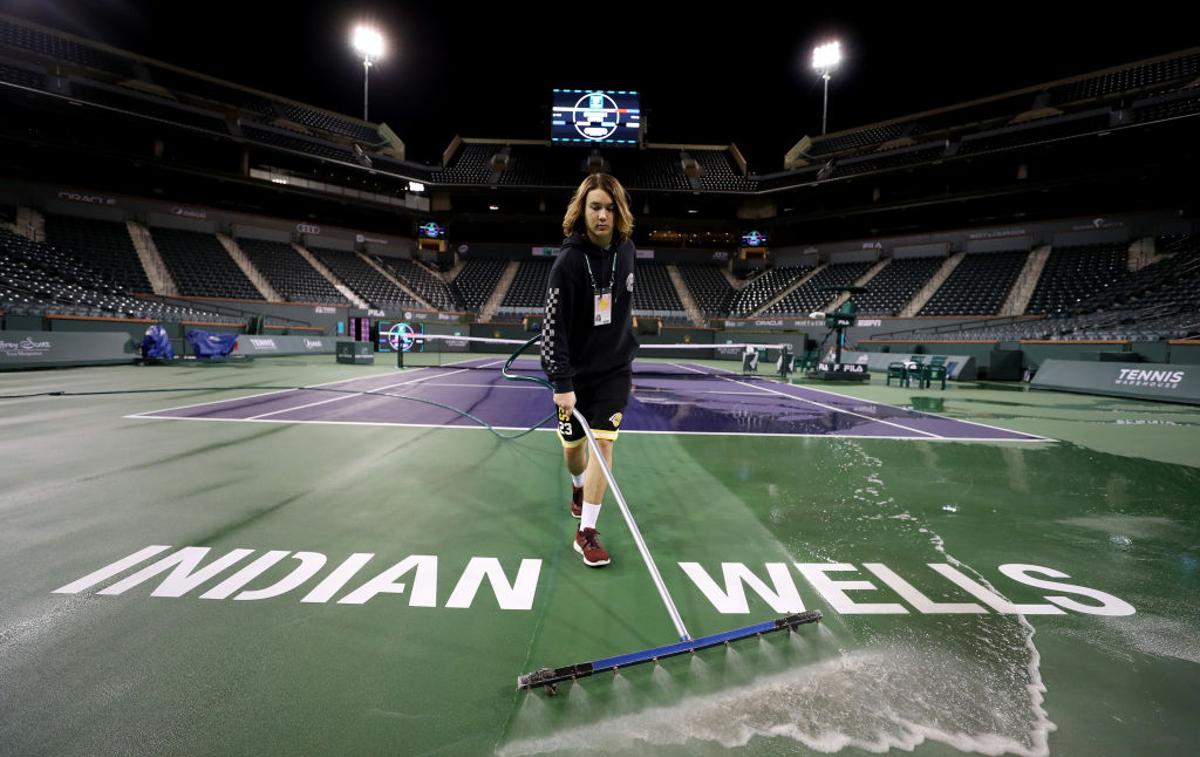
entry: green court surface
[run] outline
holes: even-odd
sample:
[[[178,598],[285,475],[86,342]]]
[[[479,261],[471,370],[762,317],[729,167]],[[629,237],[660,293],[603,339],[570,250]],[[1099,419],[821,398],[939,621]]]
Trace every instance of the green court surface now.
[[[856,397],[1050,437],[1035,443],[623,433],[615,451],[615,473],[689,629],[696,637],[766,620],[801,607],[823,611],[821,624],[563,685],[556,697],[514,690],[517,674],[673,643],[677,636],[610,496],[598,525],[614,564],[589,570],[570,547],[574,527],[558,440],[548,431],[506,442],[481,429],[192,422],[126,416],[263,392],[235,387],[311,385],[395,369],[335,365],[331,358],[279,358],[240,365],[95,368],[0,374],[0,394],[182,388],[188,391],[0,399],[0,755],[278,755],[627,753],[660,755],[863,753],[1083,755],[1195,754],[1200,732],[1200,408],[970,385],[937,391],[871,385],[836,389]],[[165,548],[104,579],[79,580],[149,547]],[[138,571],[174,554],[197,565],[136,580]]]

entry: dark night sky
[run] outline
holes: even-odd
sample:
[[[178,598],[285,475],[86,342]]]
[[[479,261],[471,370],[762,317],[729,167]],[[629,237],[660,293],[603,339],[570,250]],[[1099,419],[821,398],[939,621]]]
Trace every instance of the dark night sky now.
[[[221,78],[347,114],[361,115],[362,68],[348,44],[350,28],[358,18],[376,22],[389,40],[390,54],[371,71],[371,121],[387,121],[406,143],[410,160],[436,162],[453,136],[547,139],[549,90],[554,87],[609,87],[641,90],[650,142],[736,143],[758,173],[779,170],[784,152],[802,136],[820,132],[822,86],[807,64],[813,45],[836,34],[849,58],[830,84],[830,132],[1091,71],[1200,44],[1200,37],[1178,8],[1140,3],[1138,17],[1106,15],[1100,4],[1080,4],[1075,14],[1043,12],[1052,3],[905,4],[909,12],[805,13],[806,4],[727,4],[706,15],[654,8],[654,3],[560,4],[520,3],[473,6],[452,2],[239,2],[0,0],[3,12]]]

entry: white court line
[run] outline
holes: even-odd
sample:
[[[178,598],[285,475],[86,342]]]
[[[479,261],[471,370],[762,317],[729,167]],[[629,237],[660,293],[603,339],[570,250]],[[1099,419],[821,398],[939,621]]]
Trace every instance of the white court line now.
[[[247,395],[240,397],[209,401],[173,407],[168,409],[149,412],[166,412],[223,403],[240,401],[241,400],[272,396],[301,390],[300,386],[291,388],[252,395]],[[357,378],[327,382],[319,384],[309,385],[313,387],[329,386],[350,381],[358,380],[363,377],[355,377]],[[198,387],[195,391],[205,391],[204,387]]]
[[[369,376],[360,376],[347,379],[308,385],[254,395],[248,395],[229,399],[215,400],[151,411],[151,413],[168,413],[181,410],[273,396],[323,387],[389,375],[383,372]],[[275,411],[245,419],[220,419],[224,420],[250,420],[274,414],[323,404],[382,390],[403,384],[410,384],[460,373],[474,369],[491,367],[503,363],[502,359],[446,373],[423,377],[399,384],[386,385],[382,388],[366,390],[362,393],[348,394],[344,397],[324,400],[279,411]],[[422,366],[403,370],[425,371],[463,364],[487,358],[471,358],[466,360],[456,361],[440,366]],[[157,416],[143,414],[124,415],[125,418],[153,418]]]
[[[356,381],[366,380],[389,375],[381,372],[376,374],[314,384],[257,394],[247,395],[239,397],[195,403],[181,406],[177,406],[148,412],[168,412],[230,402],[238,402],[244,400],[271,396],[308,389],[329,386]],[[463,360],[450,362],[440,366],[424,366],[402,369],[404,371],[414,371],[433,370],[460,365],[486,358],[471,358]],[[474,366],[471,368],[489,367],[504,361],[494,361],[480,366]],[[123,417],[151,417],[140,414]],[[205,391],[205,387],[197,387],[195,391]]]
[[[434,386],[439,387],[446,387],[481,388],[515,390],[521,390],[546,391],[544,387],[524,385],[489,384],[451,383],[439,383]]]
[[[449,373],[423,377],[360,392],[347,393],[337,397],[314,402],[248,417],[244,420],[255,420],[273,415],[291,412],[316,406],[328,404],[334,402],[366,396],[396,387],[413,384],[466,371],[471,369],[461,369]]]
[[[1037,441],[1048,442],[1055,442],[1059,440],[1048,437],[1044,437],[1039,435],[990,425],[978,422],[945,416],[918,410],[912,410],[904,412],[912,412],[928,417],[982,427],[994,431],[1025,435]],[[805,385],[796,385],[788,383],[787,385],[810,391],[818,392],[846,399],[889,407],[899,410],[905,410],[896,406],[863,398]],[[717,367],[713,370],[722,370],[733,373],[727,369]]]
[[[699,394],[725,395],[748,396],[761,396],[760,392],[747,392],[732,390],[706,390],[700,391],[678,392],[672,389],[642,387],[638,391],[633,394],[636,399],[638,393],[646,393]]]
[[[377,376],[386,376],[385,372],[369,376],[360,376],[351,378],[296,387],[258,394],[247,395],[239,397],[196,403],[148,412],[167,412],[224,403],[271,396],[313,388],[322,387],[373,378]],[[206,391],[205,387],[197,387],[195,391]],[[424,370],[436,367],[422,367],[414,370]]]
[[[905,426],[885,420],[869,416],[793,395],[764,387],[759,387],[724,376],[717,375],[716,378],[743,386],[779,395],[794,400],[811,404],[836,412],[855,416],[870,421],[880,423],[914,433],[937,439],[945,439],[940,435]],[[706,372],[680,364],[672,364],[705,375],[711,375]]]
[[[621,435],[680,435],[767,438],[794,438],[839,439],[845,438],[888,441],[1023,443],[1039,442],[1035,439],[1009,439],[969,437],[940,437],[852,434],[762,433],[758,432],[721,432],[621,429]],[[479,431],[487,430],[483,426],[416,423],[274,419],[251,420],[236,418],[148,416],[144,415],[128,415],[123,417],[128,419],[170,421],[187,421],[210,422],[365,426],[370,427],[393,427]],[[528,427],[491,426],[493,429],[505,431],[526,431]],[[537,432],[558,432],[556,427],[538,427]]]

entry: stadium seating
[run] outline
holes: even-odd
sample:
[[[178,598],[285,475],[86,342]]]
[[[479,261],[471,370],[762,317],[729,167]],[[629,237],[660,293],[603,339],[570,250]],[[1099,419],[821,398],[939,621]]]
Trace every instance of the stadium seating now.
[[[1186,91],[1135,101],[1133,106],[1134,112],[1134,121],[1141,123],[1145,123],[1188,116],[1200,112],[1200,90],[1193,88]]]
[[[131,60],[94,47],[82,45],[61,36],[49,34],[33,28],[12,23],[4,19],[0,19],[0,46],[9,46],[23,49],[36,54],[84,67],[112,73],[128,78],[133,78],[134,72]]]
[[[755,278],[736,294],[730,308],[730,315],[741,316],[750,314],[765,304],[801,277],[808,274],[813,266],[786,266],[768,269]]]
[[[66,216],[47,215],[45,227],[47,242],[86,265],[127,292],[149,292],[153,291],[125,224],[118,222],[91,220]]]
[[[140,92],[125,90],[119,87],[72,81],[71,86],[72,95],[89,102],[105,105],[128,112],[217,132],[228,133],[228,128],[224,117],[216,113],[181,104],[177,101]]]
[[[172,91],[179,97],[195,96],[207,102],[229,105],[262,119],[270,120],[282,115],[273,100],[236,86],[225,84],[213,79],[196,77],[176,70],[148,64],[147,69],[153,82]]]
[[[871,261],[829,264],[801,286],[790,292],[781,300],[767,309],[766,313],[777,314],[797,314],[804,315],[822,308],[840,294],[835,291],[830,291],[830,287],[841,287],[850,285],[865,274],[875,263]]]
[[[958,151],[958,155],[965,155],[1054,140],[1105,128],[1109,125],[1110,117],[1107,109],[1101,109],[1082,118],[1066,116],[970,134],[964,137]]]
[[[419,304],[408,295],[385,278],[376,270],[352,252],[329,250],[312,247],[311,252],[345,284],[360,297],[375,307],[395,306],[404,307],[413,307]]]
[[[35,88],[43,88],[45,77],[42,73],[27,68],[19,67],[0,63],[0,81],[6,82],[26,87]]]
[[[203,308],[132,297],[122,291],[114,282],[50,244],[34,242],[0,228],[0,309],[9,314],[34,316],[61,315],[84,317],[126,317],[173,321],[188,320],[221,323],[241,323],[240,319],[225,317]]]
[[[1065,341],[1113,340],[1155,340],[1200,336],[1200,243],[1190,236],[1173,239],[1160,239],[1158,249],[1169,256],[1149,266],[1121,278],[1108,287],[1074,304],[1070,313],[1034,320],[1018,320],[1004,324],[938,331],[937,339],[1040,340]],[[931,336],[927,331],[914,331],[912,337]]]
[[[539,259],[522,261],[514,279],[503,300],[502,306],[512,308],[540,308],[545,306],[548,276],[554,260]]]
[[[851,150],[855,150],[889,141],[898,138],[904,134],[909,125],[902,123],[895,123],[874,127],[870,127],[856,130],[815,141],[810,154],[814,156],[824,156]]]
[[[633,309],[642,311],[683,312],[683,306],[665,265],[658,264],[647,261],[637,261],[635,268],[635,282],[633,294]]]
[[[281,102],[279,106],[287,119],[308,127],[347,136],[367,145],[374,145],[381,142],[381,137],[373,127],[328,113],[304,107],[294,103]]]
[[[897,316],[915,295],[929,280],[945,261],[945,257],[895,258],[867,283],[868,292],[853,295],[852,299],[858,307],[861,314]]]
[[[632,188],[645,188],[689,190],[691,186],[682,169],[682,156],[678,150],[646,150],[633,154],[637,159],[630,161],[631,169],[624,171],[614,164],[614,170],[626,186]],[[624,154],[614,154],[614,163],[625,163]]]
[[[838,176],[845,176],[884,170],[917,164],[938,158],[946,151],[946,145],[941,141],[905,148],[856,156],[836,161],[833,173]]]
[[[499,183],[503,185],[526,185],[577,186],[585,176],[584,163],[587,153],[572,148],[550,148],[533,145],[514,145],[510,147],[508,166],[500,176]]]
[[[263,300],[263,296],[246,277],[214,235],[202,233],[169,229],[150,229],[159,252],[181,294],[193,296]]]
[[[238,238],[236,243],[276,291],[291,302],[349,304],[342,294],[287,243],[252,239]]]
[[[710,191],[757,191],[757,181],[743,176],[733,161],[732,155],[728,151],[700,150],[691,150],[688,155],[697,161],[702,170],[699,180],[701,188]]]
[[[1193,81],[1200,75],[1200,52],[1119,69],[1058,86],[1050,90],[1050,99],[1053,104],[1059,104],[1106,97],[1180,81]]]
[[[354,160],[353,153],[350,148],[340,146],[310,138],[247,124],[242,124],[242,131],[249,138],[256,142],[283,149],[306,153],[320,157],[349,162]]]
[[[1128,275],[1128,252],[1125,245],[1089,245],[1091,246],[1057,247],[1051,251],[1025,312],[1031,314],[1061,314],[1070,312],[1080,303],[1113,286]]]
[[[508,263],[506,260],[468,259],[450,286],[456,292],[465,309],[474,312],[479,312],[488,300]]]
[[[447,286],[442,280],[420,264],[407,259],[375,256],[375,261],[438,310],[453,310],[456,306],[456,300]]]
[[[493,172],[489,162],[497,150],[498,145],[478,144],[462,144],[455,153],[447,167],[433,170],[432,180],[440,183],[463,184],[485,184]]]
[[[719,267],[698,265],[679,265],[678,269],[697,306],[706,317],[722,317],[729,313],[732,301],[737,292],[725,277]]]
[[[930,316],[990,315],[997,313],[1007,298],[1028,256],[1028,250],[1023,249],[1000,252],[967,254],[921,311],[919,315]]]

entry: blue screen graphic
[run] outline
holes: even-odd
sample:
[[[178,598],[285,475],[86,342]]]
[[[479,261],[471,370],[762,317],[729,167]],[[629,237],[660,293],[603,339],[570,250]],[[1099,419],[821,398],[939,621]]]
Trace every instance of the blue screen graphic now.
[[[593,143],[631,147],[639,144],[641,121],[640,99],[638,93],[633,91],[607,90],[553,89],[551,141],[555,143],[572,144],[584,144]]]
[[[762,247],[767,245],[767,237],[763,232],[757,231],[750,231],[742,234],[742,247]]]
[[[419,237],[433,239],[441,239],[445,237],[445,228],[439,224],[433,221],[418,226]]]

